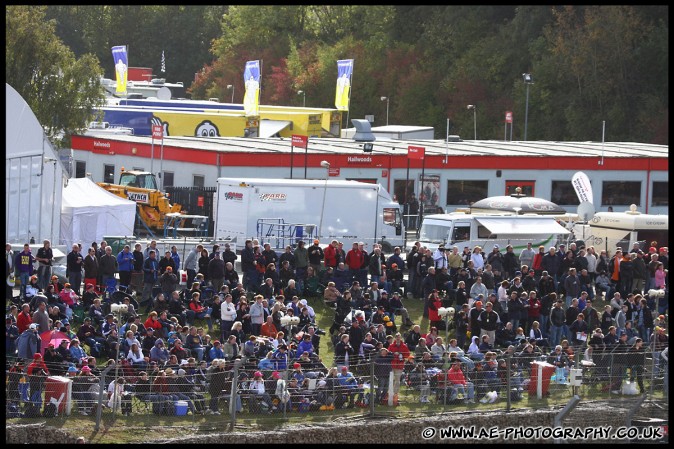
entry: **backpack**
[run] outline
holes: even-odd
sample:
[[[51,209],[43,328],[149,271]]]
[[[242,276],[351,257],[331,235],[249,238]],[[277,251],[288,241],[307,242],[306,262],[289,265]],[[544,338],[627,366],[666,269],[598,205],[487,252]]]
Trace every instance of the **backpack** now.
[[[57,406],[53,403],[49,402],[51,403],[46,404],[42,413],[43,418],[53,418],[57,416],[58,412]]]
[[[519,389],[515,388],[513,388],[510,393],[510,397],[511,401],[515,402],[519,401],[523,399],[522,393]]]

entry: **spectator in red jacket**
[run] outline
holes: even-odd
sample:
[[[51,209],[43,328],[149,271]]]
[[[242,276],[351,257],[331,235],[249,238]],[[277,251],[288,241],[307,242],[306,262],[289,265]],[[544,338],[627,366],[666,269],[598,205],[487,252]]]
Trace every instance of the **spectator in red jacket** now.
[[[331,267],[336,268],[338,264],[337,252],[338,240],[332,240],[330,244],[323,250],[325,266],[326,268]]]
[[[394,395],[397,395],[400,389],[400,380],[403,373],[404,365],[410,354],[410,350],[403,340],[402,336],[399,332],[395,334],[394,340],[388,347],[389,353],[393,354],[393,359],[391,363],[394,375],[393,384],[393,389]]]
[[[32,323],[32,317],[30,313],[30,306],[28,303],[24,303],[22,306],[21,312],[18,313],[17,318],[17,327],[20,334],[24,332]]]

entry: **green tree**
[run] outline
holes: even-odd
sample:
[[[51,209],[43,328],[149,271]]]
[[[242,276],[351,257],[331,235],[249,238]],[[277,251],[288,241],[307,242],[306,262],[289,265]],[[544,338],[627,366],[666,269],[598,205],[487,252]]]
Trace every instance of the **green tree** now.
[[[54,22],[45,20],[45,6],[23,6],[13,5],[6,7],[6,82],[18,91],[28,104],[52,141],[58,146],[67,145],[70,135],[83,132],[94,115],[94,110],[103,105],[104,97],[100,82],[102,72],[96,56],[88,54],[76,59],[70,49],[63,45],[56,35]]]

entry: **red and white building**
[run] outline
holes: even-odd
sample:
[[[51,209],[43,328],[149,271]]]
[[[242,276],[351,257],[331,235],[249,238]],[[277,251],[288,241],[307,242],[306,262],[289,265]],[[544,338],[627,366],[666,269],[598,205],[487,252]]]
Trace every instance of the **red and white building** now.
[[[597,211],[623,211],[634,203],[642,213],[668,214],[668,146],[637,143],[611,142],[566,142],[532,141],[520,142],[484,141],[405,140],[379,139],[373,142],[373,152],[363,152],[363,142],[337,138],[310,138],[306,149],[291,146],[291,140],[280,138],[227,138],[165,137],[163,141],[131,135],[117,135],[93,130],[72,139],[72,176],[82,177],[89,173],[95,182],[117,182],[122,167],[162,173],[164,186],[213,187],[218,177],[251,177],[323,179],[327,176],[382,184],[401,204],[405,202],[405,185],[418,196],[425,191],[426,210],[454,210],[486,197],[511,194],[517,186],[527,195],[547,199],[574,213],[579,202],[571,183],[572,176],[579,170],[587,174],[593,186],[593,202]],[[423,159],[407,157],[410,146],[423,148]],[[329,172],[320,164],[323,160],[330,164]]]

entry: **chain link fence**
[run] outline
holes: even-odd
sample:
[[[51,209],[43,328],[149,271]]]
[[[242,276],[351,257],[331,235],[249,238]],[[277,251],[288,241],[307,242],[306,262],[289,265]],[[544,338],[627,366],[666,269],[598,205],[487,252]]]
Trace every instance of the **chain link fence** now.
[[[540,356],[487,353],[481,361],[463,355],[447,354],[437,361],[428,355],[407,358],[384,351],[356,358],[334,367],[327,367],[317,358],[285,360],[270,369],[260,369],[260,359],[252,357],[232,361],[214,360],[208,368],[188,365],[166,366],[142,371],[110,362],[104,367],[65,368],[63,375],[49,374],[33,361],[8,360],[6,375],[6,417],[12,419],[89,417],[96,420],[96,426],[133,425],[133,421],[114,421],[121,416],[154,416],[166,421],[181,419],[197,425],[205,419],[226,419],[233,424],[261,420],[291,421],[304,419],[309,415],[318,420],[331,421],[343,416],[417,416],[421,413],[456,410],[533,409],[565,404],[576,395],[583,400],[623,401],[639,397],[668,401],[668,366],[659,353],[648,349],[636,354],[632,351],[606,350],[592,355],[592,361],[580,357],[580,349],[563,364],[556,363],[554,355]]]

